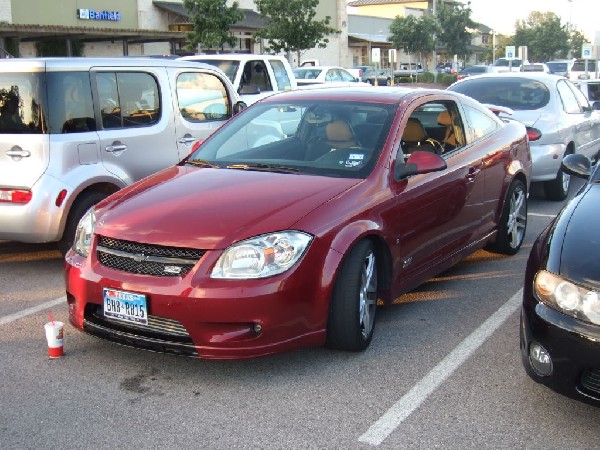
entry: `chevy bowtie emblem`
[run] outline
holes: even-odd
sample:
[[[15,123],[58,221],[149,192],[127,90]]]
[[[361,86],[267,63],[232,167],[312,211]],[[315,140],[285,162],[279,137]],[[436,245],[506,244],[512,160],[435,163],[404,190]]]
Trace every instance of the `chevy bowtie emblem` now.
[[[143,261],[145,261],[149,259],[149,257],[143,253],[139,253],[134,255],[133,258],[135,262],[139,263]]]

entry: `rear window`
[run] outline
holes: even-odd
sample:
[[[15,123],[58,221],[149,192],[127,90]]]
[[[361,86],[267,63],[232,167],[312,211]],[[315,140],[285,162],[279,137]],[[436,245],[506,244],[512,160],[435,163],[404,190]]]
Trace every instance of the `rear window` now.
[[[572,68],[572,71],[579,72],[585,72],[585,60],[581,60],[583,61],[579,61],[575,62]],[[593,60],[588,60],[588,71],[593,72],[596,70],[595,67],[595,61]]]
[[[560,62],[556,63],[548,62],[547,65],[551,71],[556,72],[567,72],[568,70],[568,66],[566,62]]]
[[[461,93],[470,97],[482,103],[506,107],[516,110],[533,110],[541,108],[548,104],[550,97],[550,93],[546,85],[539,81],[525,78],[491,77],[492,78],[472,79],[467,79],[450,87],[449,90]]]
[[[0,134],[44,134],[44,126],[43,115],[45,102],[42,95],[44,91],[42,86],[44,77],[41,73],[2,73],[0,77]]]

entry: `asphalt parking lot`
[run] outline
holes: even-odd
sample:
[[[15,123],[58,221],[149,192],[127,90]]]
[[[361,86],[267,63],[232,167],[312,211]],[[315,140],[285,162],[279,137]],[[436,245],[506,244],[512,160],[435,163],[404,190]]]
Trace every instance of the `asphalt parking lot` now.
[[[0,242],[0,356],[4,370],[0,391],[0,434],[4,448],[40,448],[52,444],[67,448],[164,448],[467,448],[596,448],[599,409],[561,396],[531,381],[522,370],[518,345],[519,296],[527,254],[534,239],[563,203],[546,202],[534,190],[530,198],[528,231],[523,249],[513,258],[480,251],[379,312],[376,336],[366,352],[350,353],[317,348],[243,361],[205,361],[152,353],[124,347],[92,338],[66,326],[64,358],[48,360],[43,328],[50,310],[57,320],[67,320],[61,257],[53,246]]]

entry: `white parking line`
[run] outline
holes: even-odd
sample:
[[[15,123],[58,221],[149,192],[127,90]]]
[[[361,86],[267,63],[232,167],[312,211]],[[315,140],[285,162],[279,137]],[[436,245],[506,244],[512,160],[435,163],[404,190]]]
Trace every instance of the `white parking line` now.
[[[2,317],[0,317],[0,326],[10,323],[30,315],[32,315],[63,303],[67,304],[66,303],[66,296],[62,296],[62,297],[54,299],[36,306],[29,308],[13,314]]]
[[[464,340],[406,394],[398,401],[357,440],[376,446],[380,444],[448,378],[509,318],[519,307],[521,303],[522,293],[522,288]]]

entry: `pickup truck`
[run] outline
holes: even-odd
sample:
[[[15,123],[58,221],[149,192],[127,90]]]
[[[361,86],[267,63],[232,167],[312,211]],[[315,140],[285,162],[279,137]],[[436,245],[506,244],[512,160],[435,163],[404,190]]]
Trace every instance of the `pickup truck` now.
[[[297,84],[290,65],[284,57],[271,55],[245,54],[216,54],[212,55],[198,55],[186,56],[179,59],[213,65],[222,70],[230,80],[242,101],[249,105],[273,93],[297,88]]]

